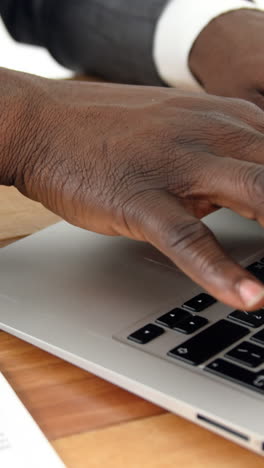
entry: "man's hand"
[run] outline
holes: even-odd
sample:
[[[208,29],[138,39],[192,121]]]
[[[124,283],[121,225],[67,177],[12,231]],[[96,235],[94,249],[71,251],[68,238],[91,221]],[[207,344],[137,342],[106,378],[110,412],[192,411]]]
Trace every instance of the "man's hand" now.
[[[243,9],[227,13],[213,20],[201,33],[195,43],[191,52],[189,60],[190,67],[193,73],[204,87],[207,92],[221,96],[239,97],[253,102],[263,109],[264,109],[264,12],[253,10]]]
[[[222,206],[227,207],[249,218],[256,219],[264,226],[264,167],[262,163],[264,148],[264,113],[254,105],[242,100],[179,93],[172,89],[51,81],[2,69],[0,73],[0,98],[2,111],[0,117],[1,142],[0,163],[0,183],[15,185],[23,194],[38,201],[73,224],[94,231],[110,235],[123,235],[138,240],[150,242],[166,255],[188,275],[218,299],[236,308],[252,310],[264,305],[264,290],[262,285],[223,251],[208,228],[200,221],[201,217]]]

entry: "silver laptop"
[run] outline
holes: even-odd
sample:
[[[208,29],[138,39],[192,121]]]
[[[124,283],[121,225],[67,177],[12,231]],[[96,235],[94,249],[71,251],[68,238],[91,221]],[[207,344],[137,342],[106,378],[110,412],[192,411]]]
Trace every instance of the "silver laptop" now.
[[[263,455],[264,451],[264,310],[251,313],[236,311],[216,301],[190,280],[162,255],[149,245],[122,238],[105,237],[76,228],[62,222],[1,250],[0,255],[0,325],[2,329],[149,400]],[[264,280],[264,230],[255,222],[246,220],[227,210],[222,210],[207,217],[205,221],[228,251],[259,278]]]

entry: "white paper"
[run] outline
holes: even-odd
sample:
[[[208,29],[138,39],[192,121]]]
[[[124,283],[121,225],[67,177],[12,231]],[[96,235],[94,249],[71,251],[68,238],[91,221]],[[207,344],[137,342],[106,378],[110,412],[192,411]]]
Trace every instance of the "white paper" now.
[[[18,397],[2,375],[0,373],[0,468],[66,468],[31,416],[21,402]]]

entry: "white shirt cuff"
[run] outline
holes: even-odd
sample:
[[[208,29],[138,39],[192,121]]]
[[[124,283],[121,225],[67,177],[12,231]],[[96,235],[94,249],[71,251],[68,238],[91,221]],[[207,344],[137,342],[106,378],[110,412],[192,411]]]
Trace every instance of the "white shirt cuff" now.
[[[227,12],[239,9],[251,8],[252,9],[264,9],[264,0],[257,0],[253,3],[243,0],[170,0],[159,19],[155,30],[153,52],[154,61],[158,72],[162,80],[167,84],[171,86],[177,86],[180,82],[186,87],[195,90],[202,89],[192,74],[189,68],[188,61],[190,52],[195,41],[204,28],[215,18]]]

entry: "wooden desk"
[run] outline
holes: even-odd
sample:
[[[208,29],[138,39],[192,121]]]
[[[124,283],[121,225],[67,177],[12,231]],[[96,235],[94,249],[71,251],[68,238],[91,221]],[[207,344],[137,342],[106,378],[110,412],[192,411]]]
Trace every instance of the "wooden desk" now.
[[[0,336],[0,369],[11,384],[23,402],[63,460],[68,468],[202,468],[235,468],[264,467],[264,459],[201,428],[163,410],[141,399],[24,342],[1,331]],[[59,219],[39,205],[23,198],[15,189],[0,187],[0,245],[5,245],[57,221]]]

